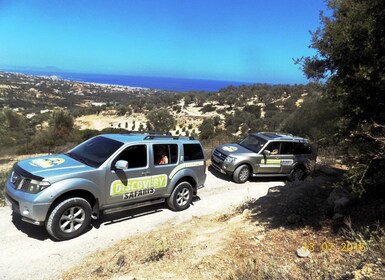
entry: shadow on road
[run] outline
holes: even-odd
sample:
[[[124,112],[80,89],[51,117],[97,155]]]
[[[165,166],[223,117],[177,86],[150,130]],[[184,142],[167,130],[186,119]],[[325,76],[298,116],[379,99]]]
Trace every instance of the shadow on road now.
[[[111,214],[103,214],[96,220],[92,221],[92,225],[96,228],[100,228],[101,225],[108,226],[117,223],[138,218],[149,215],[155,214],[161,212],[165,209],[168,209],[166,203],[162,203],[149,206],[124,211]],[[201,200],[199,196],[194,196],[191,206],[196,202]]]
[[[92,225],[97,229],[102,225],[106,226],[125,221],[153,214],[160,212],[162,212],[166,207],[164,203],[160,204],[159,204],[128,210],[124,211],[110,214],[101,214],[99,218],[96,220],[92,221]]]
[[[155,214],[161,212],[165,209],[169,209],[165,203],[163,203],[153,205],[124,211],[111,214],[101,214],[97,220],[92,220],[90,226],[84,234],[85,234],[93,228],[98,229],[103,225],[106,226],[142,217],[149,215]],[[20,215],[14,212],[12,214],[12,222],[18,230],[24,233],[29,237],[33,238],[37,240],[43,241],[47,239],[57,242],[57,240],[53,239],[47,232],[44,226],[38,226],[22,221]],[[192,201],[191,206],[196,202],[201,200],[199,196],[195,196]]]
[[[24,233],[28,236],[35,239],[42,241],[50,238],[50,237],[46,231],[44,226],[38,226],[22,221],[20,215],[14,212],[12,214],[12,222],[18,230]]]

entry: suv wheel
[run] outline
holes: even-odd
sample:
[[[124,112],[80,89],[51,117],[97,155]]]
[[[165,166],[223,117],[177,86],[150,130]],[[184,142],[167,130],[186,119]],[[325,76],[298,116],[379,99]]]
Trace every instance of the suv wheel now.
[[[292,181],[299,181],[304,179],[306,175],[305,171],[303,167],[295,167],[291,173],[289,177],[289,180]]]
[[[250,173],[250,169],[247,165],[243,164],[245,165],[239,165],[241,166],[237,167],[233,174],[233,180],[237,183],[244,183],[249,179]]]
[[[46,228],[49,234],[53,237],[58,240],[67,240],[78,236],[84,233],[90,224],[91,218],[91,207],[87,200],[81,198],[75,197],[77,198],[70,198],[65,200],[60,203],[52,210],[46,223]]]
[[[186,182],[182,182],[176,186],[171,195],[167,200],[167,203],[170,208],[175,211],[181,211],[186,209],[189,208],[193,198],[193,189],[190,183]]]

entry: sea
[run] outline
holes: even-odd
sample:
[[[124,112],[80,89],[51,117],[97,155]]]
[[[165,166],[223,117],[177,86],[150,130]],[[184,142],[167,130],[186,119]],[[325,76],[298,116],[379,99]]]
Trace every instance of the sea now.
[[[189,91],[197,91],[216,92],[223,88],[230,86],[250,85],[250,83],[231,81],[196,79],[177,78],[167,77],[155,77],[137,76],[123,75],[101,74],[74,73],[50,71],[22,71],[19,70],[11,72],[15,72],[33,75],[53,76],[57,76],[63,79],[72,81],[119,85],[135,87],[147,88],[165,90],[184,92]]]

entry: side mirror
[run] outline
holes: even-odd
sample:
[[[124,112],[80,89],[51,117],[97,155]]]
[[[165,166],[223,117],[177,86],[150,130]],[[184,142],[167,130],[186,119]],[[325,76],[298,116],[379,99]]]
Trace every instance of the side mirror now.
[[[123,160],[118,160],[115,165],[115,168],[121,170],[129,169],[128,168],[129,165],[127,161]]]
[[[267,156],[271,155],[271,151],[267,150],[264,150],[263,153],[266,157]]]

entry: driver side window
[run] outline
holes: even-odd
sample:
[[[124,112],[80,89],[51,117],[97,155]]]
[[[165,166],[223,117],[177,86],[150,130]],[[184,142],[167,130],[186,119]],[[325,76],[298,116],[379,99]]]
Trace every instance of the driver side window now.
[[[280,153],[280,143],[278,142],[272,142],[266,147],[265,151],[266,150],[270,151],[271,155],[276,155]]]
[[[124,160],[128,162],[128,169],[146,167],[147,165],[147,146],[145,145],[135,145],[127,148],[116,158],[113,165],[119,160]]]

